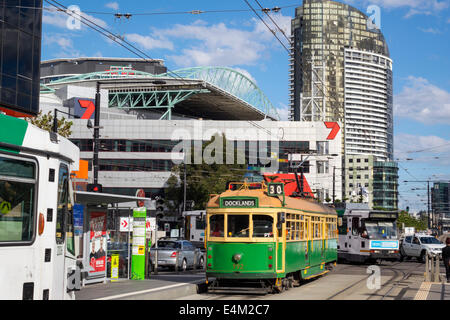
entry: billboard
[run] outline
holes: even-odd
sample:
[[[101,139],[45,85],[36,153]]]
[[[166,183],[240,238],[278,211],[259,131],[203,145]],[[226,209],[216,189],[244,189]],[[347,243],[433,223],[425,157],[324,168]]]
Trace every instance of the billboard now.
[[[106,270],[106,254],[107,244],[106,240],[107,212],[101,212],[91,211],[90,214],[90,241],[89,245],[90,251],[89,253],[90,275],[93,274],[104,273]]]

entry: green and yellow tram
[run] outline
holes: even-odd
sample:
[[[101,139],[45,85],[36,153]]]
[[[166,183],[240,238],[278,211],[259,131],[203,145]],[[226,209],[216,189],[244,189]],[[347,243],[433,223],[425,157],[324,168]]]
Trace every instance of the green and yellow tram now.
[[[209,284],[209,290],[231,287],[260,287],[268,292],[278,292],[300,284],[300,280],[309,279],[327,273],[337,261],[337,245],[338,239],[336,210],[308,199],[289,197],[284,195],[283,184],[275,183],[244,183],[236,185],[234,190],[228,190],[219,195],[212,195],[207,205],[206,250],[206,280],[214,278]]]

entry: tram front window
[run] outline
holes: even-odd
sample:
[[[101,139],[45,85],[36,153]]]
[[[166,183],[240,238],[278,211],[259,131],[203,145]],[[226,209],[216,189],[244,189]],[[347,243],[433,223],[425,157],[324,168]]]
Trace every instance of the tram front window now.
[[[35,190],[35,179],[36,165],[32,162],[0,157],[0,242],[10,242],[31,241],[33,237]]]
[[[224,215],[212,215],[210,218],[210,236],[213,237],[223,237],[224,235]]]
[[[249,237],[249,216],[247,215],[228,215],[228,228],[227,233],[228,231],[228,237]]]
[[[273,217],[265,215],[254,215],[252,216],[253,224],[253,233],[252,237],[273,237]]]
[[[394,222],[378,221],[366,221],[365,224],[368,233],[369,239],[396,239],[397,237],[396,223]]]

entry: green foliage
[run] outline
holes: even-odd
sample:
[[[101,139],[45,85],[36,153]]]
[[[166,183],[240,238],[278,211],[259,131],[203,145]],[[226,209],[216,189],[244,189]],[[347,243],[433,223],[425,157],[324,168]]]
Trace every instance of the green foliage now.
[[[420,219],[420,220],[413,217],[407,212],[402,210],[399,214],[399,218],[398,219],[397,224],[400,229],[404,223],[404,227],[414,227],[417,231],[421,230],[423,231],[427,229],[427,224],[428,226],[426,219]]]
[[[51,132],[53,131],[53,122],[54,116],[50,110],[47,114],[43,114],[41,110],[36,117],[32,118],[28,118],[27,121],[36,126],[44,130]],[[70,129],[74,122],[68,121],[63,117],[57,121],[58,129],[58,134],[66,138],[70,137],[72,133]]]
[[[210,164],[206,164],[203,156],[201,164],[186,164],[186,199],[195,201],[193,210],[200,210],[205,208],[211,194],[218,194],[226,191],[226,182],[239,181],[243,181],[246,168],[246,164],[226,164],[226,138],[223,136],[216,135],[210,141],[203,144],[201,150],[203,155],[205,151],[209,152],[212,150],[211,154],[214,158],[223,160],[223,164],[214,163]],[[173,209],[177,208],[183,203],[184,185],[184,170],[185,166],[183,165],[174,166],[172,170],[172,174],[168,181],[168,187],[166,190],[166,200],[171,201]],[[192,148],[190,153],[191,157],[191,163],[194,163],[194,148]],[[218,139],[222,139],[222,149],[215,148],[210,149],[215,146],[220,146]],[[235,151],[234,158],[236,163],[236,149]]]

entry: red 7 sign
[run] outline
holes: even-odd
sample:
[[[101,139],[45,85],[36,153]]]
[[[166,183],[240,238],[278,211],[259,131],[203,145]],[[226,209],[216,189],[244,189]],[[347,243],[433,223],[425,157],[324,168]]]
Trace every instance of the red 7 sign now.
[[[79,99],[78,101],[81,107],[81,108],[85,108],[86,110],[81,119],[90,119],[95,111],[95,106],[93,102],[89,100],[83,100]]]
[[[337,134],[340,130],[340,127],[338,123],[336,122],[325,122],[325,126],[329,129],[332,129],[328,137],[327,136],[327,140],[334,140]]]

